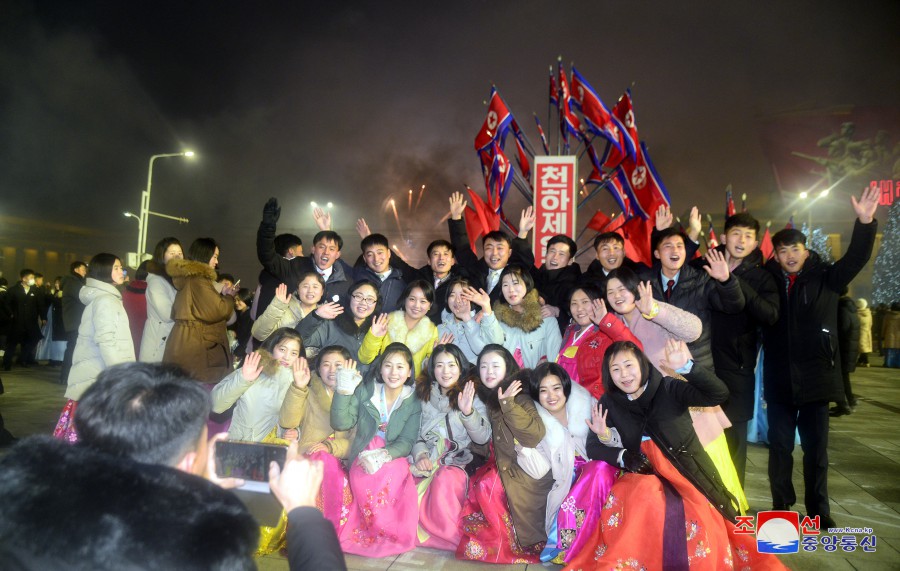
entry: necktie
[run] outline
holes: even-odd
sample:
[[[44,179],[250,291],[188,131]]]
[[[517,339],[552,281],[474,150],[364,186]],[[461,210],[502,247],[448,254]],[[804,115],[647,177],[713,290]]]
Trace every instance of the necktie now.
[[[789,274],[787,275],[788,281],[788,292],[789,294],[797,278],[797,274]]]
[[[675,284],[674,280],[671,279],[667,281],[667,287],[665,291],[665,295],[666,301],[670,301],[669,300],[672,294],[673,288]]]
[[[500,272],[499,270],[489,270],[488,281],[487,286],[488,284],[488,294],[492,291],[497,284]]]

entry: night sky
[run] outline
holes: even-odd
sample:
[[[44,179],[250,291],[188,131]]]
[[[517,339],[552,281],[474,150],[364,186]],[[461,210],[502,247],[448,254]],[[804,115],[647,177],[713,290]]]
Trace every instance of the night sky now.
[[[246,286],[255,284],[254,235],[265,200],[276,195],[284,206],[279,230],[300,233],[307,248],[314,233],[308,201],[334,201],[335,228],[346,238],[345,258],[359,253],[354,218],[365,215],[373,229],[397,236],[393,215],[383,208],[390,195],[397,197],[404,233],[418,229],[407,251],[419,260],[446,210],[446,197],[466,183],[484,192],[473,139],[484,118],[491,83],[496,85],[535,145],[539,144],[531,113],[536,112],[547,130],[547,71],[559,55],[576,65],[610,107],[632,83],[637,124],[679,212],[695,203],[720,205],[726,183],[754,199],[774,192],[773,173],[759,146],[759,119],[785,110],[843,105],[896,107],[900,90],[900,4],[894,0],[852,5],[842,2],[551,2],[547,1],[371,2],[61,2],[6,0],[0,26],[0,214],[103,229],[108,235],[108,250],[121,254],[134,249],[137,223],[122,216],[123,210],[137,211],[150,155],[192,149],[198,159],[162,159],[154,167],[152,210],[191,218],[188,226],[151,217],[148,247],[165,235],[177,235],[186,246],[196,236],[213,236],[222,243],[221,269],[242,275]],[[406,214],[406,191],[428,185],[417,214]],[[592,208],[612,209],[612,201],[603,196]],[[508,213],[521,209],[521,197],[513,197]]]

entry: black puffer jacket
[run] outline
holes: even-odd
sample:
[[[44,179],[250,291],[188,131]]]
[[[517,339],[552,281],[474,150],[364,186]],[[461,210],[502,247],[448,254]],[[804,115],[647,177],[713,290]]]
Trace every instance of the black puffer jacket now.
[[[855,301],[847,296],[841,296],[838,302],[838,335],[842,370],[848,372],[854,372],[859,354],[859,346],[861,325]]]
[[[247,509],[235,495],[204,479],[166,466],[143,464],[95,451],[81,443],[74,445],[48,437],[34,437],[20,443],[0,460],[0,505],[4,506],[0,524],[0,569],[44,570],[52,569],[106,571],[165,569],[216,569],[243,570],[256,569],[253,557],[258,544],[259,528]]]
[[[678,280],[668,303],[697,316],[704,325],[699,339],[688,344],[693,360],[711,371],[714,367],[710,341],[711,337],[711,310],[737,315],[744,308],[745,299],[738,279],[733,276],[723,283],[711,278],[704,270],[685,264],[681,269]],[[657,300],[666,301],[658,267],[641,275],[641,280],[649,280],[653,288],[653,297]]]
[[[780,315],[776,323],[764,329],[764,345],[765,351],[764,374],[765,397],[767,401],[799,406],[807,403],[832,401],[839,402],[842,391],[840,356],[838,341],[837,305],[840,293],[856,276],[866,264],[871,256],[877,229],[877,220],[865,225],[857,220],[847,252],[841,259],[832,264],[824,262],[816,252],[811,252],[789,293],[787,277],[775,259],[771,260],[765,265],[779,283]]]
[[[535,286],[539,293],[540,297],[544,299],[545,304],[559,308],[559,314],[556,318],[562,333],[568,325],[571,317],[568,306],[568,296],[578,281],[581,275],[580,267],[574,263],[561,268],[549,270],[545,263],[538,269],[532,269],[532,275],[535,282]]]
[[[590,459],[600,459],[616,467],[621,449],[639,450],[642,436],[648,435],[680,472],[710,499],[724,517],[734,521],[738,511],[735,501],[728,492],[712,461],[703,448],[694,430],[689,410],[693,406],[714,406],[723,403],[728,395],[727,386],[708,369],[694,362],[691,372],[684,375],[687,381],[670,377],[661,377],[655,369],[650,368],[650,379],[644,392],[635,400],[629,400],[623,392],[615,387],[608,387],[600,402],[608,412],[607,425],[617,429],[622,441],[622,448],[605,446],[595,436],[587,439],[586,450]]]
[[[745,308],[737,313],[727,313],[715,310],[711,312],[711,321],[703,326],[711,328],[711,345],[716,374],[728,385],[730,396],[723,409],[731,421],[743,422],[752,418],[754,405],[754,372],[757,356],[760,326],[771,325],[777,321],[779,312],[779,300],[777,284],[772,275],[763,267],[764,259],[758,247],[742,260],[741,264],[732,272],[737,279],[745,299]],[[694,261],[690,264],[701,270],[706,263],[705,258]],[[717,250],[725,255],[725,245],[720,245]]]

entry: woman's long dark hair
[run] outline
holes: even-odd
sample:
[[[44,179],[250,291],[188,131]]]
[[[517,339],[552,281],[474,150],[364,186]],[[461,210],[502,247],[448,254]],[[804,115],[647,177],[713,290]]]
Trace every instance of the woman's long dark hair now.
[[[444,353],[450,354],[456,361],[460,370],[460,375],[454,386],[450,387],[447,392],[450,406],[453,410],[458,410],[458,402],[457,397],[472,374],[472,367],[459,347],[453,344],[442,344],[435,347],[427,362],[427,366],[419,375],[416,381],[416,394],[420,401],[426,402],[430,400],[433,384],[437,382],[434,373],[434,361],[437,356]]]
[[[404,384],[411,385],[415,382],[415,363],[411,351],[405,344],[398,342],[392,342],[385,349],[372,364],[366,374],[365,382],[383,383],[381,376],[381,366],[384,360],[388,357],[395,354],[402,354],[406,359],[410,368],[410,374]]]
[[[504,386],[511,377],[519,373],[520,369],[518,364],[510,351],[500,344],[488,344],[480,352],[474,369],[473,376],[478,378],[476,385],[477,396],[486,404],[497,400],[496,395],[498,388]],[[484,356],[490,353],[496,353],[502,357],[506,366],[505,379],[492,389],[483,385],[480,380],[480,365]],[[527,380],[523,384],[523,389],[527,390]]]
[[[265,350],[272,355],[276,346],[286,339],[291,339],[296,340],[299,344],[300,356],[304,356],[304,343],[298,332],[292,328],[284,327],[277,329],[269,335],[261,345],[260,348]]]

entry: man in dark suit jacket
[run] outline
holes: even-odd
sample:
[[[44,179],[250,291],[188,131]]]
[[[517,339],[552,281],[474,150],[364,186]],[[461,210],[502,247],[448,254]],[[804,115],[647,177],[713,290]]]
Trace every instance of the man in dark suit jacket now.
[[[500,274],[510,262],[529,268],[534,266],[534,257],[531,246],[524,238],[533,226],[535,221],[531,207],[522,212],[518,237],[512,238],[500,231],[492,231],[482,237],[482,248],[484,255],[481,259],[477,258],[470,245],[463,216],[467,202],[461,193],[455,192],[450,198],[450,207],[451,215],[448,223],[450,236],[457,262],[467,274],[472,286],[477,289],[484,289],[489,295],[492,302],[498,300],[501,293],[499,285]]]
[[[18,364],[26,368],[35,363],[34,354],[37,344],[42,337],[40,329],[40,315],[43,308],[42,295],[36,286],[33,270],[23,269],[20,273],[20,281],[9,288],[6,298],[7,311],[10,318],[10,326],[7,341],[6,352],[3,359],[3,370],[10,371],[14,354],[17,346],[21,345],[21,349]]]

